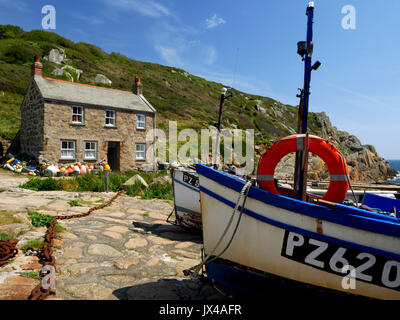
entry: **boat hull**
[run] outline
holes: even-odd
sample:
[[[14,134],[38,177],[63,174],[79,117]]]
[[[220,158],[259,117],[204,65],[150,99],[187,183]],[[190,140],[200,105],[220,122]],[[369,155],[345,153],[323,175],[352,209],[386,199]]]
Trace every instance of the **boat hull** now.
[[[400,299],[400,226],[397,219],[382,216],[382,220],[378,220],[379,215],[371,214],[363,210],[349,208],[350,212],[345,212],[344,206],[339,206],[342,210],[335,210],[276,195],[252,186],[237,231],[230,246],[219,258],[266,273],[311,285],[362,296],[380,299]],[[203,228],[204,249],[206,255],[212,253],[230,219],[236,202],[245,182],[201,165],[197,165],[200,182],[200,193]],[[237,211],[226,236],[215,251],[215,255],[221,253],[227,245],[239,218]],[[355,268],[356,280],[349,271],[342,272],[345,265]]]
[[[174,170],[172,173],[172,179],[174,195],[174,205],[175,209],[176,223],[182,226],[190,228],[198,229],[202,228],[201,216],[200,197],[198,181],[199,181],[196,173],[188,170]]]

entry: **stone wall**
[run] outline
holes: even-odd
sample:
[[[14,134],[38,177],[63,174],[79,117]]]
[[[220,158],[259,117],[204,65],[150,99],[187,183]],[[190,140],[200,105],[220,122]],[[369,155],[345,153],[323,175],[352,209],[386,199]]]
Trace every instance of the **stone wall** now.
[[[6,153],[11,144],[12,140],[0,139],[0,158],[6,155]]]
[[[149,130],[153,129],[154,114],[146,114],[146,130],[136,130],[136,112],[128,110],[116,110],[116,128],[105,127],[105,112],[103,108],[89,107],[84,107],[84,125],[71,124],[71,106],[55,103],[44,103],[44,139],[42,159],[56,163],[71,163],[75,162],[96,163],[102,160],[107,160],[108,142],[120,142],[120,171],[127,171],[136,169],[144,164],[153,164],[153,153],[150,152],[153,141],[153,136],[149,136],[146,142],[146,136]],[[76,160],[60,160],[60,146],[61,140],[72,140],[76,141]],[[97,141],[98,148],[97,161],[92,161],[84,160],[84,141]],[[135,143],[146,143],[146,161],[135,161]]]
[[[31,80],[28,90],[22,105],[21,104],[21,109],[20,148],[21,146],[20,152],[25,153],[36,158],[39,158],[43,149],[43,137],[44,101],[40,92],[35,82]]]

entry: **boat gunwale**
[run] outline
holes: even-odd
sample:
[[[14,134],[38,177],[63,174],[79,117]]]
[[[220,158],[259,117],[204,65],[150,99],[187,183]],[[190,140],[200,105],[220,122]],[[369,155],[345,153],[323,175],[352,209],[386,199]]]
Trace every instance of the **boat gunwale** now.
[[[288,210],[294,213],[304,215],[318,219],[327,221],[353,228],[400,238],[400,221],[396,218],[375,213],[360,209],[337,204],[335,209],[333,209],[287,197],[269,192],[253,186],[250,190],[248,196],[253,199],[257,200],[269,205]],[[215,170],[201,164],[197,164],[196,169],[199,174],[213,180],[222,185],[238,192],[241,191],[246,182],[236,177]],[[204,191],[204,186],[200,185],[200,191]]]

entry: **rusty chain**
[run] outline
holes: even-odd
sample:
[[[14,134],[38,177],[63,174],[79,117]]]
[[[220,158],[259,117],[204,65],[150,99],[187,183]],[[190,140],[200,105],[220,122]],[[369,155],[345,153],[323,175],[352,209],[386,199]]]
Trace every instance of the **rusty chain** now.
[[[55,216],[48,225],[45,236],[43,248],[35,251],[39,259],[39,262],[44,266],[51,266],[55,269],[55,258],[53,255],[53,251],[54,240],[56,236],[57,220],[66,220],[85,217],[90,215],[93,211],[99,210],[111,205],[122,193],[124,191],[119,191],[115,196],[106,203],[102,205],[90,208],[88,212],[76,215]],[[4,265],[8,261],[14,257],[15,257],[18,252],[16,245],[19,240],[0,240],[0,266]],[[51,294],[55,294],[55,290],[43,288],[42,283],[34,288],[27,300],[44,300]],[[35,252],[34,248],[27,248],[26,251]]]
[[[6,261],[8,261],[17,255],[18,251],[16,247],[18,240],[10,240],[6,239],[4,240],[0,240],[0,266],[2,266],[8,262]]]

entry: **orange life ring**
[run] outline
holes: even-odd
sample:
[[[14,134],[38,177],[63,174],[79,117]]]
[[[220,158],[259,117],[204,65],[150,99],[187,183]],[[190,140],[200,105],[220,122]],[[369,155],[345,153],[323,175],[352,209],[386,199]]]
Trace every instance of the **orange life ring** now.
[[[345,160],[336,147],[331,143],[317,136],[309,135],[309,152],[319,156],[326,164],[330,173],[330,184],[328,190],[322,199],[328,201],[338,203],[342,203],[346,196],[349,187],[349,183],[347,178],[348,168]],[[259,163],[257,174],[258,183],[260,188],[274,193],[279,194],[274,181],[274,174],[276,166],[283,157],[290,153],[305,149],[305,134],[293,135],[286,137],[275,143],[270,147],[262,157]]]

